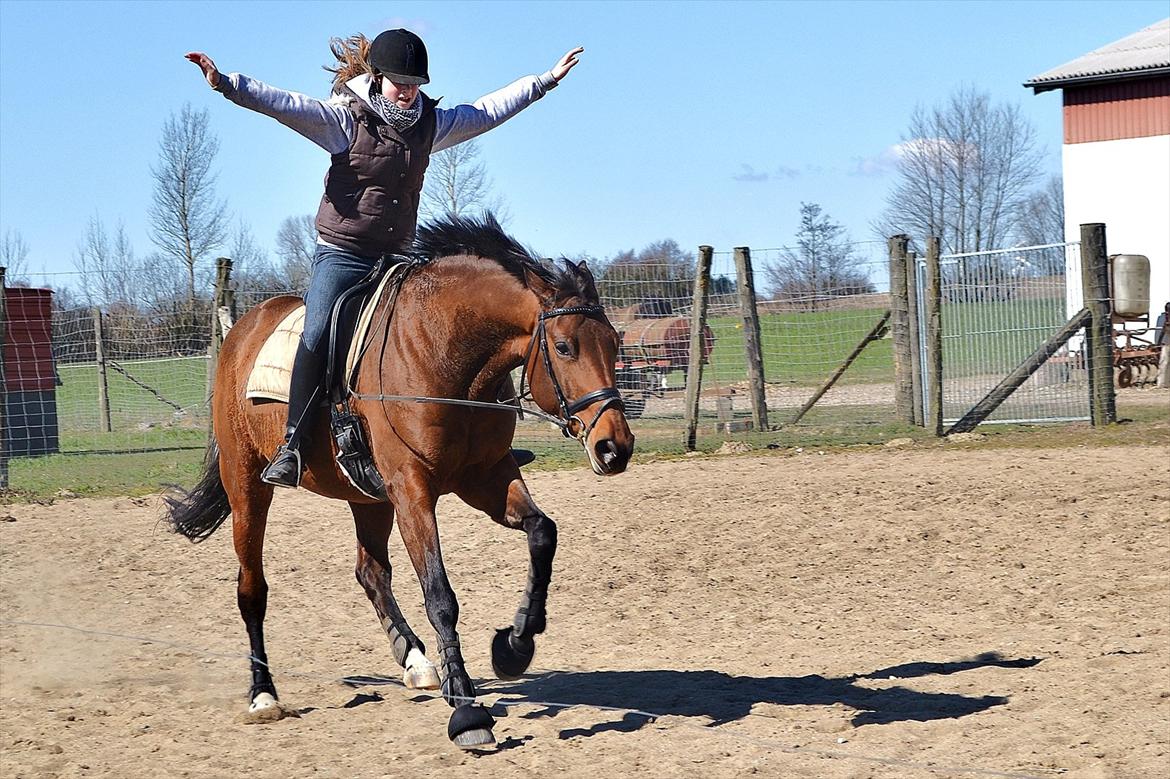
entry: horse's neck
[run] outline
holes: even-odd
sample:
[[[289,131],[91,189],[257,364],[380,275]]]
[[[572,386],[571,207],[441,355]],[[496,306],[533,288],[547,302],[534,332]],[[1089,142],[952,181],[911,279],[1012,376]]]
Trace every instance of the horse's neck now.
[[[522,362],[533,322],[539,309],[534,297],[516,278],[488,261],[474,262],[440,262],[422,269],[400,299],[400,310],[395,314],[396,328],[389,348],[399,350],[412,383],[421,379],[430,392],[467,393],[471,397],[490,394],[510,371]]]

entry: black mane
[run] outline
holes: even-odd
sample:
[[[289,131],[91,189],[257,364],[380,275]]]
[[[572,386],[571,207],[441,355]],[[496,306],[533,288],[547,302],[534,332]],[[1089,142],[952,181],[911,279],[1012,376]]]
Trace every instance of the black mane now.
[[[524,284],[524,270],[528,269],[556,288],[559,298],[590,297],[586,285],[573,264],[565,261],[563,267],[554,263],[540,261],[527,249],[504,231],[492,213],[486,211],[481,217],[447,216],[419,225],[412,251],[430,260],[448,256],[469,255],[493,261]]]

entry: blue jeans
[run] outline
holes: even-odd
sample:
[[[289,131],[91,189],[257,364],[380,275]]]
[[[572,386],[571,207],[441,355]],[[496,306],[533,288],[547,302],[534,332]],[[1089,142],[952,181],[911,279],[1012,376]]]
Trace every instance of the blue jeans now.
[[[378,257],[365,257],[339,249],[318,244],[312,263],[309,285],[304,298],[306,309],[305,325],[293,364],[287,413],[286,445],[288,449],[297,449],[302,442],[307,442],[326,371],[329,327],[334,303],[347,290],[359,283],[371,271]]]
[[[359,283],[372,270],[379,256],[363,256],[341,249],[318,244],[312,263],[308,288],[304,296],[306,311],[304,330],[301,339],[306,348],[322,357],[327,346],[327,340],[333,305],[342,293]]]

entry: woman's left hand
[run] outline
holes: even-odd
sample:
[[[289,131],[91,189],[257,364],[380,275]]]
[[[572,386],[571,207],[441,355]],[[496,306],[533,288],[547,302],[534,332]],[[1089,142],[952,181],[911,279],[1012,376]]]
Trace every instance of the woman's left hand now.
[[[565,54],[550,71],[556,81],[561,81],[570,70],[579,63],[578,55],[584,51],[583,47],[578,46]]]

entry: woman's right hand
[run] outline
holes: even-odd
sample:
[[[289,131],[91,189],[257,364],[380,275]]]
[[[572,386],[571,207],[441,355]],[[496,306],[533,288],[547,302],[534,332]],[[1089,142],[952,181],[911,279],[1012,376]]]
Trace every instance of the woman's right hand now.
[[[218,87],[220,81],[221,75],[211,58],[202,52],[188,52],[184,57],[199,66],[208,82],[213,89]]]

